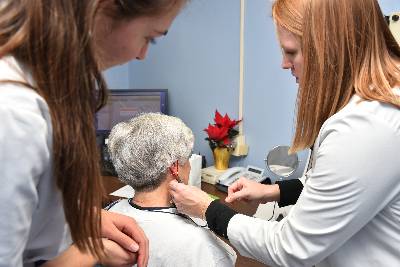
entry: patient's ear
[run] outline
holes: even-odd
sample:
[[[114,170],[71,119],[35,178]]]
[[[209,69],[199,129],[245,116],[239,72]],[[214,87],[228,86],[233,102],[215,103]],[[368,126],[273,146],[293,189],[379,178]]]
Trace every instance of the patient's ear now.
[[[169,173],[176,179],[179,175],[179,167],[178,162],[174,162],[169,168]]]

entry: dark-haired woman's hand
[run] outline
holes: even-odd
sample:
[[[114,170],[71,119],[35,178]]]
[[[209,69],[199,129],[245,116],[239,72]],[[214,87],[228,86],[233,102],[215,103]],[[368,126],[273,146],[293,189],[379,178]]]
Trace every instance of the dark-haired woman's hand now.
[[[134,265],[137,261],[137,253],[130,252],[123,248],[115,242],[106,238],[102,238],[102,242],[104,247],[104,256],[102,261],[95,256],[87,252],[83,252],[78,249],[74,244],[60,254],[56,257],[42,264],[41,267],[89,267],[98,266],[95,264],[101,263],[102,266],[115,267],[130,267]]]
[[[146,267],[148,262],[149,250],[149,242],[142,229],[138,225],[134,219],[127,216],[103,210],[102,211],[102,237],[112,240],[118,244],[123,248],[129,251],[138,253],[137,263],[139,267]]]
[[[103,238],[104,251],[105,255],[103,262],[101,262],[102,265],[110,267],[130,267],[137,263],[137,254],[135,253],[130,252],[126,250],[120,246],[115,242],[114,241]]]

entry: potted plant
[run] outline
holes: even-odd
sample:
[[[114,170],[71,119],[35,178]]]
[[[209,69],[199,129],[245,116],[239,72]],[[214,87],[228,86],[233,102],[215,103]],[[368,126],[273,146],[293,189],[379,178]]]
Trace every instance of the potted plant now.
[[[242,120],[231,120],[229,116],[226,113],[223,117],[216,109],[214,120],[214,124],[209,123],[208,128],[203,130],[209,135],[204,139],[209,142],[209,146],[213,152],[215,169],[224,170],[228,168],[230,156],[235,147],[233,140],[234,137],[238,135],[239,131],[235,128]]]

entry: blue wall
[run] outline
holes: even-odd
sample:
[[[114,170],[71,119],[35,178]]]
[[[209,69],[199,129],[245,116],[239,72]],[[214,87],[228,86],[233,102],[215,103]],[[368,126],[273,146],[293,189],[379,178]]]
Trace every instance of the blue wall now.
[[[144,62],[134,61],[126,65],[109,70],[106,74],[107,79],[111,88],[169,88],[169,114],[182,118],[193,131],[196,137],[195,151],[205,155],[210,166],[213,162],[211,152],[205,139],[206,135],[203,130],[211,121],[216,108],[223,113],[227,113],[234,118],[238,118],[239,66],[239,45],[240,1],[224,0],[191,0],[189,4],[176,20],[166,37],[158,41],[157,45],[151,47],[147,58]],[[232,159],[232,165],[245,166],[249,164],[264,168],[264,158],[269,150],[278,144],[290,144],[293,133],[294,108],[297,86],[289,71],[284,71],[280,68],[281,54],[275,35],[275,31],[270,14],[270,0],[252,0],[246,2],[245,41],[244,131],[249,148],[248,157]],[[400,0],[380,0],[384,14],[400,10]]]
[[[238,56],[239,46],[239,16],[240,8],[239,1],[224,0],[214,1],[203,1],[197,0],[190,3],[174,23],[167,36],[150,49],[147,59],[143,62],[135,61],[130,64],[130,85],[134,88],[169,88],[169,108],[170,114],[182,118],[193,131],[196,138],[194,151],[207,155],[208,162],[212,163],[210,149],[204,139],[206,135],[203,131],[211,120],[216,108],[222,112],[226,112],[234,117],[238,115],[238,106],[239,60]]]
[[[388,15],[394,12],[396,12],[400,11],[400,1],[398,0],[381,0],[377,1],[379,2],[383,13],[386,15]]]
[[[110,89],[128,89],[130,88],[129,81],[129,63],[119,66],[117,66],[105,72],[106,80],[108,84]]]

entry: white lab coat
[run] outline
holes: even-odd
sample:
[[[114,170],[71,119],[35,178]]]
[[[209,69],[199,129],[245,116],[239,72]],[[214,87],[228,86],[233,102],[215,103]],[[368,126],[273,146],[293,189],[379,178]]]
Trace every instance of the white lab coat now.
[[[314,146],[313,167],[309,172],[302,193],[286,218],[279,222],[270,222],[241,215],[236,215],[230,220],[227,233],[230,241],[242,255],[251,257],[271,266],[333,266],[337,267],[400,266],[400,110],[395,107],[375,101],[358,103],[360,97],[354,96],[348,105],[324,123]]]
[[[0,164],[1,168],[0,205],[0,267],[23,267],[34,266],[35,261],[52,259],[56,256],[70,244],[70,233],[65,220],[61,194],[52,173],[52,129],[50,113],[45,100],[32,90],[21,85],[8,83],[0,83]],[[0,60],[0,80],[16,80],[32,83],[29,73],[12,57],[5,57]]]

